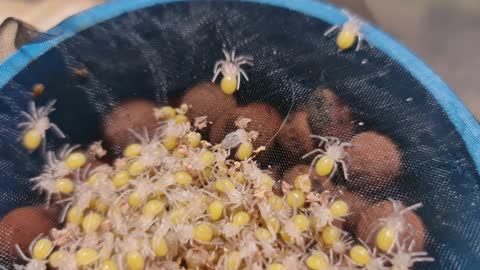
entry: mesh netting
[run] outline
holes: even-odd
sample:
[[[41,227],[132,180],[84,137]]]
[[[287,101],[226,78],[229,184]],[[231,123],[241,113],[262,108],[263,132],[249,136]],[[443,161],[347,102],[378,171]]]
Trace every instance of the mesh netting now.
[[[303,107],[314,89],[329,88],[349,106],[353,116],[354,133],[373,130],[391,137],[401,149],[403,164],[401,171],[394,184],[378,191],[375,187],[363,185],[357,191],[368,195],[373,202],[390,197],[401,200],[408,205],[421,202],[425,205],[418,212],[427,228],[426,250],[436,261],[432,264],[421,264],[422,269],[476,269],[480,264],[480,196],[478,182],[480,178],[461,138],[441,107],[425,88],[400,65],[377,49],[364,46],[361,50],[338,53],[333,38],[325,38],[322,33],[331,26],[321,20],[288,10],[260,4],[207,2],[203,3],[179,3],[156,6],[128,13],[92,27],[63,42],[34,61],[2,88],[0,102],[0,217],[17,207],[42,203],[43,198],[31,190],[31,184],[28,179],[39,174],[43,162],[40,153],[29,154],[16,142],[22,133],[16,126],[21,120],[19,112],[25,110],[30,99],[32,84],[43,83],[46,87],[45,93],[36,99],[37,104],[43,104],[52,99],[57,99],[56,110],[50,117],[68,136],[66,141],[85,145],[102,138],[104,116],[120,102],[130,98],[146,98],[158,104],[166,104],[172,97],[182,95],[189,87],[211,79],[213,63],[222,57],[221,48],[236,48],[238,52],[250,54],[255,58],[255,66],[248,69],[250,83],[243,83],[236,95],[238,104],[243,105],[255,102],[267,103],[276,108],[284,117]],[[274,158],[269,165],[285,168],[304,161],[275,148]],[[75,76],[73,70],[85,67],[90,73],[85,77]],[[66,142],[49,137],[49,149]],[[311,115],[310,122],[321,121],[325,115]],[[9,257],[2,257],[0,263],[6,266],[12,265]],[[381,154],[381,150],[372,149],[373,153]]]

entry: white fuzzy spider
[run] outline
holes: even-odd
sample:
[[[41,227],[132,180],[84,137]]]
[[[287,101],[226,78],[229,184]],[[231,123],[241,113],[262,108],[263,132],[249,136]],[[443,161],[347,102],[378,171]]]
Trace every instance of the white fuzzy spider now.
[[[18,124],[18,127],[24,129],[21,139],[23,143],[24,147],[30,151],[36,150],[40,146],[41,142],[45,148],[45,134],[47,130],[51,128],[60,138],[65,138],[64,134],[59,128],[56,124],[50,122],[48,115],[56,109],[53,107],[56,101],[54,100],[49,102],[46,106],[36,109],[35,103],[30,101],[29,106],[29,111],[28,113],[24,111],[20,112],[28,121]]]
[[[396,245],[396,251],[389,260],[392,266],[391,270],[408,270],[413,269],[414,264],[418,262],[433,262],[435,258],[427,257],[428,253],[423,251],[419,252],[414,252],[413,250],[415,246],[415,242],[413,239],[407,249],[405,243],[401,244],[397,242]]]
[[[222,91],[226,94],[231,94],[235,91],[239,89],[240,85],[241,75],[248,81],[249,79],[246,73],[240,66],[245,64],[253,66],[253,57],[249,56],[235,56],[235,49],[231,53],[224,49],[222,49],[225,56],[225,60],[220,60],[216,62],[214,68],[212,82],[216,80],[221,71],[223,77],[221,81],[221,87]]]
[[[394,200],[389,198],[388,200],[391,202],[393,210],[389,215],[383,218],[378,219],[378,221],[368,237],[367,240],[372,236],[372,233],[383,234],[380,238],[382,240],[377,239],[376,244],[380,249],[388,253],[391,251],[394,246],[399,240],[399,235],[404,232],[410,233],[410,236],[414,235],[415,229],[405,219],[405,215],[410,212],[422,207],[422,203],[415,204],[408,207],[404,207],[400,201]]]
[[[320,176],[328,176],[329,179],[334,175],[338,168],[338,164],[336,164],[341,162],[345,180],[348,180],[347,166],[347,162],[349,158],[348,153],[345,152],[345,147],[351,147],[352,144],[345,142],[341,142],[338,138],[334,137],[324,137],[316,135],[311,135],[312,138],[316,138],[321,140],[318,146],[318,148],[302,156],[303,159],[313,154],[319,153],[315,157],[311,164],[309,173],[310,175],[314,165],[316,173]],[[325,150],[320,148],[324,145]]]
[[[55,245],[50,242],[51,246],[49,250],[42,250],[42,258],[37,258],[33,255],[32,254],[32,258],[30,258],[26,256],[18,245],[15,245],[16,250],[21,258],[25,261],[28,262],[26,265],[14,265],[15,270],[43,270],[47,269],[47,265],[48,261],[46,259],[48,256],[53,250],[55,246]],[[36,248],[35,246],[40,239],[40,238],[44,235],[40,234],[30,243],[29,248],[29,253],[34,254],[34,248]],[[47,248],[47,246],[43,246],[43,247],[38,249],[43,249]]]
[[[355,51],[360,50],[363,39],[363,35],[361,32],[361,27],[363,23],[359,18],[350,14],[344,10],[344,12],[348,17],[348,19],[341,27],[340,33],[338,34],[336,42],[340,50],[346,50],[352,47],[357,39],[358,39],[357,45]],[[338,29],[340,29],[340,25],[335,25],[328,29],[323,35],[326,36]]]

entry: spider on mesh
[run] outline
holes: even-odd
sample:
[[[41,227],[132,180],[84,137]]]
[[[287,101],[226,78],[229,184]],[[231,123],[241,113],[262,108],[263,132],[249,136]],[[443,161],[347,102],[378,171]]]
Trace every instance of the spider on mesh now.
[[[334,30],[341,29],[337,37],[336,43],[340,51],[348,49],[352,47],[357,39],[358,39],[357,45],[354,51],[359,51],[361,47],[363,39],[363,35],[361,32],[361,28],[362,22],[359,18],[352,15],[346,11],[342,11],[348,16],[348,20],[341,26],[339,25],[335,25],[328,29],[324,34],[324,36],[331,34]]]
[[[53,107],[56,101],[57,100],[52,100],[43,107],[36,108],[35,104],[33,101],[29,103],[29,112],[21,111],[21,115],[25,117],[28,120],[19,124],[18,123],[18,127],[24,129],[24,131],[21,138],[23,145],[27,150],[32,151],[36,150],[42,142],[45,147],[45,134],[47,130],[51,128],[60,138],[65,138],[64,134],[59,128],[56,124],[50,122],[48,115],[56,109]]]
[[[221,81],[221,88],[224,93],[230,95],[239,89],[240,85],[241,75],[248,81],[250,81],[245,71],[241,67],[241,65],[248,65],[253,66],[253,57],[240,55],[241,56],[235,56],[235,50],[229,52],[223,48],[222,50],[225,56],[225,60],[220,60],[215,63],[214,70],[214,75],[212,79],[212,83],[216,80],[219,74],[222,73],[223,77]]]
[[[345,179],[348,180],[347,165],[346,161],[349,157],[345,151],[345,147],[351,147],[352,144],[345,142],[341,142],[338,138],[334,137],[324,137],[316,135],[311,135],[312,138],[316,138],[322,140],[317,147],[320,147],[302,156],[303,159],[313,154],[318,153],[315,157],[311,164],[310,173],[314,165],[316,173],[320,176],[328,176],[329,179],[334,175],[338,168],[338,164],[336,163],[341,163]],[[326,146],[324,148],[325,150],[321,149],[322,146]]]

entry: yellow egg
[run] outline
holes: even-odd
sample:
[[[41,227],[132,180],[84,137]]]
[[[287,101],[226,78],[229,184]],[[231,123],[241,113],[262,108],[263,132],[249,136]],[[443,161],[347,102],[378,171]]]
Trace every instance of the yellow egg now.
[[[126,186],[129,183],[130,177],[129,173],[126,171],[119,171],[118,173],[114,175],[113,180],[112,180],[115,187],[119,188],[120,187]]]
[[[142,145],[138,144],[130,144],[124,149],[123,154],[124,157],[131,158],[136,157],[140,155],[142,151]]]
[[[175,123],[178,124],[182,124],[188,122],[188,118],[184,115],[182,114],[178,114],[180,115],[176,115],[174,119],[175,119]]]
[[[91,212],[83,218],[82,224],[82,228],[85,233],[92,233],[96,231],[99,226],[101,222],[101,217],[99,214],[92,212]]]
[[[277,218],[273,217],[269,217],[264,220],[264,222],[266,227],[270,230],[276,233],[278,233],[280,229],[280,222]]]
[[[140,161],[136,161],[132,163],[131,163],[129,167],[128,168],[128,173],[132,176],[137,176],[143,173],[146,169],[146,167],[144,163]]]
[[[241,261],[242,260],[241,257],[240,252],[236,251],[232,251],[226,255],[226,262],[225,260],[226,266],[226,270],[236,270],[240,267]]]
[[[209,225],[205,223],[203,224],[197,225],[194,230],[194,238],[199,241],[204,242],[209,242],[212,240],[213,236],[213,231],[210,225]]]
[[[266,187],[270,189],[272,189],[275,183],[275,182],[271,176],[265,173],[261,173],[259,177],[259,181],[261,185]]]
[[[193,148],[197,147],[200,143],[201,139],[201,134],[197,132],[191,132],[186,135],[186,136],[188,144]]]
[[[55,187],[55,189],[59,192],[63,194],[69,194],[73,191],[74,187],[74,185],[73,181],[67,178],[63,178],[56,180]]]
[[[100,266],[99,270],[118,270],[118,267],[116,263],[111,260],[107,260],[103,262]]]
[[[145,261],[143,257],[140,252],[136,251],[131,251],[127,253],[126,259],[126,263],[130,270],[143,270],[145,266]]]
[[[268,270],[287,270],[285,266],[282,264],[276,263],[272,263],[274,264],[269,265],[267,269]]]
[[[70,154],[66,159],[65,163],[68,168],[71,169],[76,169],[81,167],[85,164],[87,160],[85,155],[82,153],[77,152]]]
[[[203,165],[207,167],[211,166],[213,165],[215,161],[215,157],[211,151],[206,151],[201,154],[201,160]]]
[[[178,137],[172,136],[166,136],[162,141],[162,143],[166,149],[170,151],[176,148],[178,144]]]
[[[98,254],[96,250],[91,248],[82,248],[77,251],[75,255],[75,259],[77,263],[78,266],[85,266],[90,265],[96,262],[98,258]]]
[[[253,150],[253,144],[250,142],[245,142],[241,144],[240,145],[237,150],[235,155],[237,159],[241,160],[245,160],[252,156]]]
[[[345,216],[349,213],[349,207],[347,203],[345,201],[341,200],[336,200],[330,205],[330,209],[329,207],[331,213],[335,218],[339,218]]]
[[[42,238],[37,241],[34,245],[32,254],[34,259],[38,260],[42,260],[46,259],[53,249],[53,243],[49,240],[45,238]]]
[[[49,261],[50,266],[58,268],[62,262],[65,258],[66,256],[66,252],[59,250],[50,254],[48,261]]]
[[[156,256],[162,257],[166,255],[168,251],[168,246],[166,241],[163,237],[155,236],[157,237],[153,237],[151,245],[154,252]]]
[[[245,177],[243,173],[239,172],[237,172],[234,177],[234,181],[235,179],[238,183],[243,184],[245,181]]]
[[[143,209],[143,214],[144,216],[152,218],[164,211],[164,205],[165,205],[163,201],[155,199],[152,200],[148,201],[145,205]]]
[[[222,180],[218,180],[215,184],[216,189],[222,192],[229,193],[227,192],[232,192],[234,189],[234,185],[232,181],[228,179],[220,179]]]
[[[305,231],[306,230],[310,227],[310,220],[306,216],[302,214],[298,214],[293,217],[293,222],[298,230],[301,232]]]
[[[277,211],[281,210],[283,208],[284,204],[283,199],[276,195],[271,195],[273,196],[268,197],[267,202],[272,209],[272,210]]]
[[[236,226],[241,226],[245,225],[250,221],[250,217],[247,212],[242,211],[240,211],[236,213],[233,218],[233,224],[238,225]]]
[[[223,215],[223,210],[224,206],[223,205],[219,200],[216,200],[209,204],[208,209],[209,210],[207,210],[212,220],[215,221],[219,220]]]
[[[306,261],[307,267],[312,270],[326,270],[329,268],[328,265],[327,261],[326,261],[324,256],[320,255],[312,255],[308,257]]]
[[[292,190],[287,193],[287,203],[290,207],[295,208],[302,208],[305,202],[305,196],[303,192],[295,189],[296,190]]]
[[[310,192],[312,187],[310,178],[309,178],[308,174],[302,174],[298,176],[297,176],[294,181],[294,187],[305,192]]]
[[[340,240],[341,236],[341,231],[337,228],[333,226],[327,225],[322,231],[322,239],[325,244],[330,246],[335,244]]]
[[[354,44],[356,40],[357,36],[357,35],[355,32],[343,29],[342,29],[339,34],[337,38],[337,45],[340,49],[345,50],[351,48]]]
[[[272,235],[271,235],[270,231],[264,228],[260,227],[259,229],[258,227],[255,233],[256,237],[261,241],[264,241],[272,239]]]
[[[388,227],[384,227],[377,233],[376,240],[376,244],[379,249],[385,252],[389,251],[393,246],[396,238],[396,231]]]
[[[182,171],[180,171],[174,174],[174,178],[177,184],[184,186],[189,184],[192,183],[192,177],[188,172]]]
[[[66,217],[67,223],[76,225],[80,225],[82,223],[83,217],[83,211],[82,211],[77,207],[72,207],[67,211],[67,215]]]
[[[328,156],[324,156],[318,160],[315,165],[315,169],[316,173],[320,176],[326,176],[330,174],[333,170],[335,163],[334,159]]]
[[[129,195],[128,200],[128,204],[133,207],[138,207],[142,204],[143,200],[143,198],[137,193],[139,192],[133,192]]]
[[[156,109],[156,113],[155,114],[158,118],[166,120],[167,119],[171,119],[175,117],[176,113],[175,109],[170,106],[164,106],[159,109]]]
[[[32,130],[28,130],[23,136],[22,141],[25,148],[30,151],[36,150],[40,145],[42,141],[42,134],[36,130],[34,129],[30,129]]]
[[[170,221],[174,224],[183,224],[187,217],[187,209],[183,207],[179,207],[181,208],[175,208],[169,211],[170,216],[169,217]]]
[[[361,246],[357,245],[356,245],[352,247],[350,251],[350,258],[357,264],[361,266],[364,266],[370,262],[370,258],[371,260],[370,254],[367,249]]]
[[[222,90],[225,94],[230,95],[234,93],[237,89],[237,80],[236,76],[226,76],[222,78],[220,86]]]

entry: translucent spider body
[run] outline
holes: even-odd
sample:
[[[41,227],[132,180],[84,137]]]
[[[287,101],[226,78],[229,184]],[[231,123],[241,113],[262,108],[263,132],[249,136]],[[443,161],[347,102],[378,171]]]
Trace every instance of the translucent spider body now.
[[[212,82],[214,82],[220,73],[222,73],[223,77],[221,81],[221,88],[224,93],[230,95],[239,89],[240,85],[241,75],[248,81],[249,79],[245,71],[241,67],[241,65],[248,65],[253,66],[253,58],[250,56],[235,56],[235,52],[234,49],[231,53],[224,49],[223,48],[223,53],[226,59],[217,61],[214,66]]]
[[[32,253],[32,258],[27,257],[22,251],[20,247],[16,244],[15,247],[20,257],[24,260],[28,262],[25,266],[14,265],[16,270],[45,270],[48,262],[47,258],[52,252],[55,246],[56,245],[46,238],[42,238],[42,235],[39,235],[33,240],[29,246],[29,251],[31,255]]]
[[[129,171],[136,171],[132,173],[135,175],[137,171],[142,172],[144,171],[137,168],[149,168],[159,166],[162,162],[163,158],[167,156],[168,152],[165,148],[161,143],[157,134],[150,136],[147,129],[145,127],[143,130],[143,134],[140,134],[132,130],[129,130],[140,143],[139,145],[138,155],[133,155],[129,163]],[[179,128],[180,132],[175,129],[180,125],[175,124],[172,122],[167,122],[164,132],[164,137],[172,136],[176,138],[184,135],[183,127]]]
[[[222,142],[223,148],[230,149],[238,147],[235,156],[240,160],[245,160],[252,156],[253,150],[253,146],[252,141],[255,136],[256,135],[252,136],[243,129],[238,129],[231,133],[227,134]]]
[[[344,12],[348,17],[348,19],[341,27],[338,25],[333,26],[327,30],[324,34],[325,37],[337,29],[341,29],[337,37],[336,43],[340,51],[341,50],[346,50],[351,48],[355,43],[357,41],[356,51],[360,50],[363,39],[363,34],[361,33],[361,29],[362,21],[357,17],[353,16],[346,12]]]
[[[49,102],[46,106],[37,109],[34,102],[29,103],[29,113],[22,111],[21,113],[27,120],[26,122],[22,122],[17,126],[24,129],[22,136],[22,142],[24,146],[27,150],[32,151],[36,150],[42,142],[45,146],[45,134],[47,130],[51,128],[61,139],[66,137],[56,124],[50,122],[48,115],[56,109],[53,107],[56,101],[54,100]]]
[[[421,207],[423,203],[418,203],[408,207],[403,207],[402,203],[393,199],[389,199],[392,204],[393,211],[390,215],[384,218],[380,218],[378,221],[377,227],[381,229],[376,233],[376,240],[375,238],[376,245],[379,249],[385,252],[390,252],[396,242],[397,244],[399,240],[399,235],[404,232],[408,232],[413,234],[413,230],[410,226],[405,220],[405,216],[408,212],[413,211]]]
[[[391,270],[409,270],[413,269],[414,264],[418,262],[433,262],[434,260],[432,257],[427,257],[428,253],[423,251],[421,252],[414,252],[415,242],[411,241],[408,247],[406,247],[406,243],[400,243],[396,242],[395,247],[396,245],[396,250],[389,259],[389,261],[392,265]]]
[[[342,142],[337,138],[333,137],[324,137],[315,135],[311,135],[312,138],[316,138],[321,140],[318,148],[302,156],[303,159],[313,154],[319,153],[315,157],[311,164],[310,173],[314,166],[317,174],[321,176],[327,176],[330,178],[334,175],[338,168],[338,164],[336,163],[341,163],[345,179],[348,179],[347,167],[347,163],[348,155],[343,148],[352,146],[350,143]],[[325,150],[321,149],[322,146],[324,146]]]

